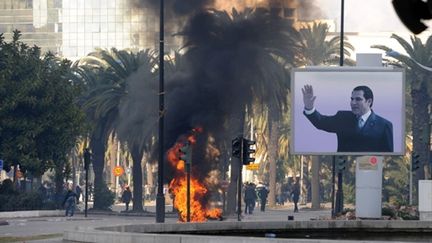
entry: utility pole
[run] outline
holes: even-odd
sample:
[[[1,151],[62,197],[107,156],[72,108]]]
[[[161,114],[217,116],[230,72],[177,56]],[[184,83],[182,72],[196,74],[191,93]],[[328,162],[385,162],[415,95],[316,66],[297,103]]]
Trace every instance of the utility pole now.
[[[164,175],[164,117],[165,113],[164,104],[164,93],[165,95],[164,86],[164,0],[160,0],[160,23],[159,60],[159,128],[158,135],[159,143],[158,178],[158,183],[156,203],[156,223],[165,223],[165,199],[163,191]]]
[[[232,140],[232,157],[238,158],[239,165],[238,168],[239,171],[237,185],[237,220],[241,222],[241,211],[242,213],[241,204],[241,197],[242,181],[242,177],[243,157],[244,152],[243,149],[243,144],[244,140],[242,135],[238,136]],[[236,168],[231,168],[234,169]]]
[[[88,148],[87,147],[84,151],[83,155],[84,157],[85,178],[85,217],[87,217],[88,205],[88,196],[89,192],[88,187],[88,174],[89,168],[91,161],[91,154]]]

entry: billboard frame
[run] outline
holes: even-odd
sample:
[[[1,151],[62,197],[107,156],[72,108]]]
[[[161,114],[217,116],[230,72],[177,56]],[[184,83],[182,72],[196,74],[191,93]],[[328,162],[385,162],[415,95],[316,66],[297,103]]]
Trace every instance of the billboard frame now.
[[[292,69],[291,76],[291,96],[290,94],[291,102],[291,133],[290,154],[297,155],[339,155],[378,156],[376,155],[383,156],[389,155],[396,156],[405,155],[406,125],[406,119],[405,82],[406,80],[405,69],[401,68],[385,67],[333,67],[311,66],[313,67],[296,68]],[[305,72],[331,72],[346,73],[353,72],[376,73],[401,73],[402,91],[401,99],[400,126],[400,139],[396,140],[393,140],[394,149],[398,142],[401,150],[390,152],[337,152],[337,148],[334,152],[306,151],[300,151],[296,146],[296,137],[295,132],[296,126],[295,115],[296,110],[295,108],[297,96],[302,96],[301,92],[296,95],[296,90],[298,83],[296,80],[296,74]],[[393,138],[395,133],[395,126],[393,126]],[[376,97],[374,94],[374,101]]]

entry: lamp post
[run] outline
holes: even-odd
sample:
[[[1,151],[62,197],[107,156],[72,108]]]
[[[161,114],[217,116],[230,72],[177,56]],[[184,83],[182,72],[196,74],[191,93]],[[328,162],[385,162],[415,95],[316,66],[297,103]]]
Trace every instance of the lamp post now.
[[[156,223],[164,223],[165,219],[165,198],[163,193],[164,173],[164,117],[165,113],[164,106],[164,47],[164,0],[160,0],[160,22],[159,61],[159,135],[159,149],[158,172],[158,185],[156,203]]]
[[[342,187],[343,181],[342,182],[343,175],[341,170],[338,170],[337,177],[338,175],[338,183],[336,195],[336,202],[334,201],[335,193],[335,184],[336,156],[333,156],[332,167],[332,218],[333,216],[334,218],[337,213],[341,213],[341,207],[343,210],[343,191]],[[341,17],[340,40],[340,66],[344,66],[344,0],[341,0]]]

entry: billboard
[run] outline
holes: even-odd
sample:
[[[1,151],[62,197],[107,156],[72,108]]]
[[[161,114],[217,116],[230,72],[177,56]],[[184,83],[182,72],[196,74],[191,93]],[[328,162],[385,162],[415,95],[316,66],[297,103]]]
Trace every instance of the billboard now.
[[[405,148],[405,88],[404,84],[405,74],[403,69],[383,68],[337,67],[307,67],[309,68],[294,69],[292,73],[291,94],[291,106],[292,118],[291,127],[292,134],[291,154],[314,155],[403,155]]]

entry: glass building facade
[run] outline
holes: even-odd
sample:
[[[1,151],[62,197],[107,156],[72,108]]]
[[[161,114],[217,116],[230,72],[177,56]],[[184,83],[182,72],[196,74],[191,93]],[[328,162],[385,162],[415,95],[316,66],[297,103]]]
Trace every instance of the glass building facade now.
[[[22,35],[21,40],[30,45],[36,45],[42,48],[43,51],[50,51],[56,53],[60,53],[61,51],[62,39],[60,15],[61,9],[61,0],[0,0],[0,33],[4,33],[6,40],[11,40],[13,30],[18,29]]]
[[[155,31],[158,26],[158,21],[154,15],[148,9],[134,8],[128,4],[128,0],[62,0],[61,20],[63,28],[62,33],[63,44],[62,51],[63,56],[68,57],[79,57],[84,56],[96,48],[107,48],[116,47],[117,49],[136,48],[152,48],[157,47],[158,34]]]
[[[22,35],[21,40],[29,45],[35,45],[40,46],[43,52],[50,51],[70,59],[75,59],[84,56],[98,48],[110,48],[114,47],[118,49],[133,48],[157,48],[159,36],[158,32],[159,20],[149,9],[134,8],[128,4],[129,0],[0,0],[0,33],[4,33],[6,40],[11,40],[13,30],[18,29]]]
[[[118,49],[135,48],[141,49],[146,48],[159,49],[159,11],[143,8],[137,8],[130,4],[131,0],[0,0],[0,33],[4,33],[7,42],[11,39],[13,30],[18,29],[22,34],[21,40],[29,45],[35,45],[40,46],[43,52],[49,51],[72,60],[82,57],[98,48],[104,48],[108,49],[114,47]],[[178,49],[181,41],[172,35],[186,19],[177,19],[165,24],[165,47],[166,51]],[[296,0],[270,0],[266,4],[274,12],[288,18],[293,18]],[[265,0],[251,0],[247,2],[237,0],[245,6],[251,5],[261,6]],[[234,3],[226,0],[221,0],[225,5]]]

